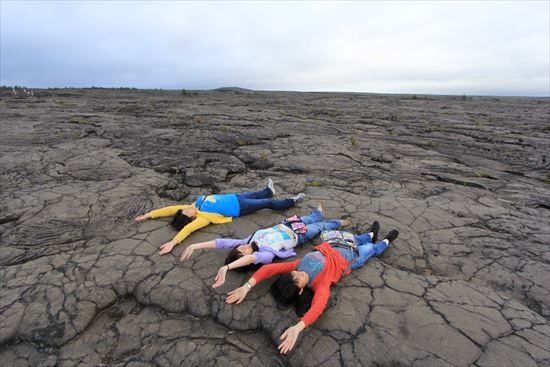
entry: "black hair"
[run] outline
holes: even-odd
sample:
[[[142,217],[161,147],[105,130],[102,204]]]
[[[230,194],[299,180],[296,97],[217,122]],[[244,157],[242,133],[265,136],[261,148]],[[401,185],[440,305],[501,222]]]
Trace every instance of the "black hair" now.
[[[271,285],[270,290],[272,295],[275,299],[279,308],[287,308],[294,305],[294,310],[298,317],[301,317],[310,309],[314,293],[307,285],[299,295],[300,289],[294,281],[290,272],[289,273],[285,273],[279,276],[277,280]]]
[[[238,249],[237,246],[230,251],[225,260],[225,265],[227,265],[239,259],[244,256]],[[243,273],[252,270],[256,269],[258,266],[254,264],[249,264],[249,265],[238,268],[232,269]],[[253,252],[257,252],[259,249],[257,244],[254,240],[250,244],[252,247]]]
[[[194,219],[192,218],[191,218],[183,213],[181,209],[179,209],[175,214],[172,220],[171,225],[174,229],[178,230],[178,231],[182,229]]]

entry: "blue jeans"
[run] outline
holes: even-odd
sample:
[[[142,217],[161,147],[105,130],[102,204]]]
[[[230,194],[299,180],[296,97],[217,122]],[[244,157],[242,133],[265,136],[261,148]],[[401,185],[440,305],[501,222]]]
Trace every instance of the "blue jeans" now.
[[[270,189],[266,187],[265,189],[257,192],[244,192],[236,195],[240,206],[240,215],[246,215],[262,209],[268,208],[274,210],[281,210],[289,208],[295,205],[295,201],[291,199],[277,200],[271,199],[272,193]]]
[[[320,210],[316,209],[309,215],[300,217],[300,219],[303,223],[307,225],[307,229],[306,233],[298,234],[298,240],[297,244],[301,245],[309,241],[313,238],[323,230],[332,230],[340,228],[341,222],[340,220],[333,220],[323,221],[323,214]]]
[[[384,241],[380,241],[375,244],[371,243],[371,236],[367,233],[365,234],[355,236],[359,251],[359,257],[356,261],[355,258],[351,269],[354,270],[363,266],[370,257],[380,255],[388,246]]]

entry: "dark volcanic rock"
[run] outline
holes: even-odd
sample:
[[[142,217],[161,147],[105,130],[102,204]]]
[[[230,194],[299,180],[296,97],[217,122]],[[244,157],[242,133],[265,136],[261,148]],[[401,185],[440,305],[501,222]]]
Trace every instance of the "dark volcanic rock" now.
[[[463,366],[549,365],[550,361],[550,161],[550,100],[539,98],[446,97],[412,98],[408,96],[333,93],[182,92],[95,89],[91,90],[43,90],[23,99],[2,94],[0,108],[0,365],[56,366],[235,365],[349,366],[366,365]],[[298,319],[291,310],[278,310],[268,292],[269,281],[257,287],[240,306],[226,305],[224,296],[251,275],[232,272],[221,289],[210,288],[225,252],[196,253],[190,262],[180,263],[177,257],[186,245],[222,236],[244,237],[260,227],[279,222],[285,215],[308,212],[320,198],[326,202],[328,217],[350,216],[357,231],[365,231],[374,219],[380,220],[383,234],[395,227],[402,234],[391,248],[335,285],[326,311],[316,323],[303,332],[294,351],[287,356],[277,354],[280,333]],[[165,219],[136,224],[132,217],[161,206],[190,201],[201,193],[249,191],[261,187],[268,176],[274,178],[279,198],[305,190],[309,197],[299,208],[282,213],[264,211],[196,232],[170,255],[159,257],[157,248],[175,234]],[[311,243],[298,250],[301,256],[312,249]]]
[[[256,160],[250,164],[250,167],[254,169],[261,170],[265,170],[270,168],[274,166],[274,164],[273,163],[266,160]]]

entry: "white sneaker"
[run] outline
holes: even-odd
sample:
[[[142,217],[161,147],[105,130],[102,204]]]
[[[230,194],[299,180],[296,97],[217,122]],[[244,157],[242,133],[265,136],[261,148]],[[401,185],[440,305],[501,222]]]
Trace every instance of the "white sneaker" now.
[[[295,204],[296,203],[303,201],[306,195],[304,194],[306,193],[300,193],[295,196],[291,197],[290,199],[294,200]]]
[[[276,192],[274,188],[274,184],[272,179],[270,178],[268,178],[267,188],[269,188],[273,196],[277,193]]]

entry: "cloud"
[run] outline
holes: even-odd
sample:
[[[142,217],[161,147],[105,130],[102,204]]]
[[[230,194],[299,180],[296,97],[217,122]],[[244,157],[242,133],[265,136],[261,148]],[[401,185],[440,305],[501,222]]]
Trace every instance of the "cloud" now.
[[[230,85],[266,90],[320,90],[402,93],[550,95],[550,11],[548,2],[383,2],[104,2],[5,1],[1,3],[0,83],[8,85],[16,84],[37,87],[70,86],[126,86],[143,88],[204,89]]]

